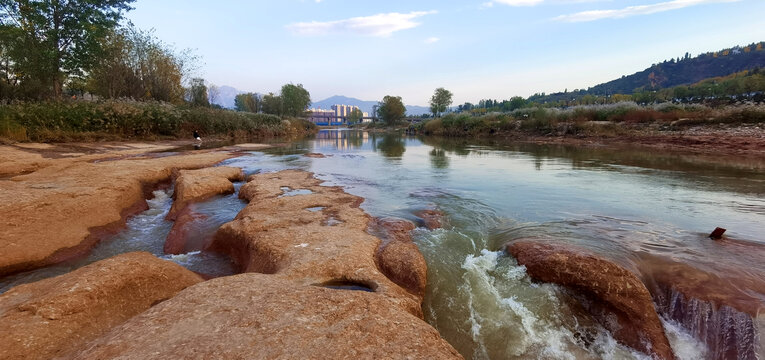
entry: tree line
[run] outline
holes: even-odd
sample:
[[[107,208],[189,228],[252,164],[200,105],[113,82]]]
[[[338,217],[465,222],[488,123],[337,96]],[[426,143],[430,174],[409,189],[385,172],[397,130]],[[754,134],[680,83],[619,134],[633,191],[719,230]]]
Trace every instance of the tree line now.
[[[263,113],[281,116],[299,117],[304,115],[311,103],[310,94],[301,84],[284,84],[279,94],[270,93],[263,95],[251,92],[239,94],[235,97],[235,110],[254,113]]]

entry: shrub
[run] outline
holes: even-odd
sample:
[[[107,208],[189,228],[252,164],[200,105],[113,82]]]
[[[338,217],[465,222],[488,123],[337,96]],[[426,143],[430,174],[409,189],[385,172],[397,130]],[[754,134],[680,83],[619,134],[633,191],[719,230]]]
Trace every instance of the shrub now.
[[[246,134],[250,136],[272,136],[295,135],[315,131],[315,128],[301,122],[291,121],[283,122],[281,118],[272,115],[248,113],[204,107],[179,107],[165,102],[140,102],[128,100],[108,100],[98,102],[78,101],[66,102],[20,103],[0,106],[0,136],[16,140],[49,141],[65,141],[79,138],[98,139],[150,138],[165,137],[190,137],[195,130],[204,135],[219,135],[230,136]]]

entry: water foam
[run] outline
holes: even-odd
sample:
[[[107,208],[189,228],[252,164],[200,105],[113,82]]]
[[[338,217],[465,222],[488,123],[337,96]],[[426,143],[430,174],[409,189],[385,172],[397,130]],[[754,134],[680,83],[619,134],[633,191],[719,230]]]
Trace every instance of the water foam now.
[[[483,249],[476,255],[467,255],[461,266],[463,273],[458,289],[459,296],[464,298],[467,309],[466,325],[470,328],[469,334],[473,341],[472,354],[464,354],[473,359],[525,358],[548,359],[649,359],[650,357],[618,344],[606,330],[588,319],[578,319],[563,299],[563,291],[553,284],[534,284],[527,274],[525,267],[519,266],[502,252],[495,252]],[[582,340],[588,336],[592,337],[590,341]]]

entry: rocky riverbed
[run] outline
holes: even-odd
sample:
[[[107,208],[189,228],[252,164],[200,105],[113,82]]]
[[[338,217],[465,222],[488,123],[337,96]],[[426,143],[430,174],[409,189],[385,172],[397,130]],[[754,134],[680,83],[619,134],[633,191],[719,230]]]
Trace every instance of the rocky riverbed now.
[[[452,334],[449,344],[433,326],[444,322],[423,310],[423,302],[449,301],[448,307],[461,308],[451,297],[433,291],[433,286],[444,286],[442,279],[432,280],[427,261],[414,237],[438,237],[491,214],[487,210],[464,219],[421,199],[408,217],[373,217],[360,207],[366,199],[319,179],[322,175],[298,169],[254,169],[239,165],[240,157],[269,146],[249,144],[188,152],[176,151],[177,144],[132,144],[0,145],[0,281],[20,273],[84,258],[98,243],[124,228],[126,220],[148,208],[153,197],[164,196],[168,204],[160,219],[172,222],[172,228],[161,237],[160,253],[128,252],[97,261],[64,274],[12,287],[0,296],[0,358],[36,359],[59,358],[359,358],[462,358],[464,344]],[[702,342],[708,351],[698,356],[717,359],[755,359],[763,356],[761,303],[755,296],[765,293],[763,281],[743,271],[733,283],[719,274],[735,276],[736,266],[691,264],[645,252],[624,257],[605,255],[556,238],[515,237],[494,247],[501,250],[434,266],[438,272],[466,269],[467,284],[457,290],[468,291],[473,341],[493,326],[481,313],[493,297],[479,298],[478,293],[486,290],[501,299],[499,279],[482,286],[468,279],[486,269],[496,270],[498,258],[512,259],[514,266],[504,276],[527,276],[541,297],[537,301],[556,307],[547,310],[576,323],[573,345],[556,345],[578,358],[591,358],[600,351],[599,329],[635,355],[661,359],[688,358],[665,320],[672,319]],[[191,271],[166,259],[187,256],[192,253],[214,254],[230,261],[236,274],[227,276]],[[543,322],[529,314],[513,323],[511,317],[496,318],[505,326],[541,338],[528,340],[527,347],[558,338],[534,330]],[[209,226],[211,213],[198,205],[224,198],[235,205],[232,215],[202,235],[199,227]],[[726,238],[715,245],[755,258],[764,255],[761,246]],[[313,152],[295,157],[325,162],[342,156]],[[473,353],[473,358],[497,358],[495,352]],[[500,300],[526,311],[512,297]],[[445,245],[441,245],[442,260],[451,261]],[[444,195],[429,189],[422,197]],[[364,161],[359,157],[343,157],[343,161]],[[462,200],[452,206],[476,206]],[[461,247],[474,240],[464,237]]]

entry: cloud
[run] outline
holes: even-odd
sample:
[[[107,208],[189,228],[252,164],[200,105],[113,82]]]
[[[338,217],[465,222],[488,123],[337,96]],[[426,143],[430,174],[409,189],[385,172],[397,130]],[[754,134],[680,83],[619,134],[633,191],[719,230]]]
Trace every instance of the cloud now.
[[[413,20],[423,16],[438,13],[435,11],[417,11],[419,12],[401,13],[386,13],[369,16],[351,18],[342,20],[322,22],[315,21],[311,22],[303,22],[287,25],[287,29],[298,35],[316,36],[337,33],[348,33],[368,36],[385,37],[389,36],[398,31],[410,29],[418,26],[422,24]]]
[[[492,1],[486,2],[481,5],[481,8],[492,8],[495,4],[499,4],[517,7],[526,6],[534,6],[539,5],[543,3],[562,4],[570,4],[585,3],[607,1],[611,0],[494,0]]]
[[[741,0],[674,0],[655,4],[631,6],[620,9],[606,10],[593,10],[580,12],[572,14],[557,16],[554,20],[566,22],[583,22],[594,21],[604,19],[617,19],[640,15],[645,15],[684,8],[709,3],[719,3],[736,2]]]
[[[537,5],[543,2],[543,0],[495,0],[490,3],[493,3],[502,4],[512,6],[532,6]]]
[[[432,44],[437,42],[440,41],[440,38],[436,37],[430,37],[426,39],[423,41],[427,44]]]

